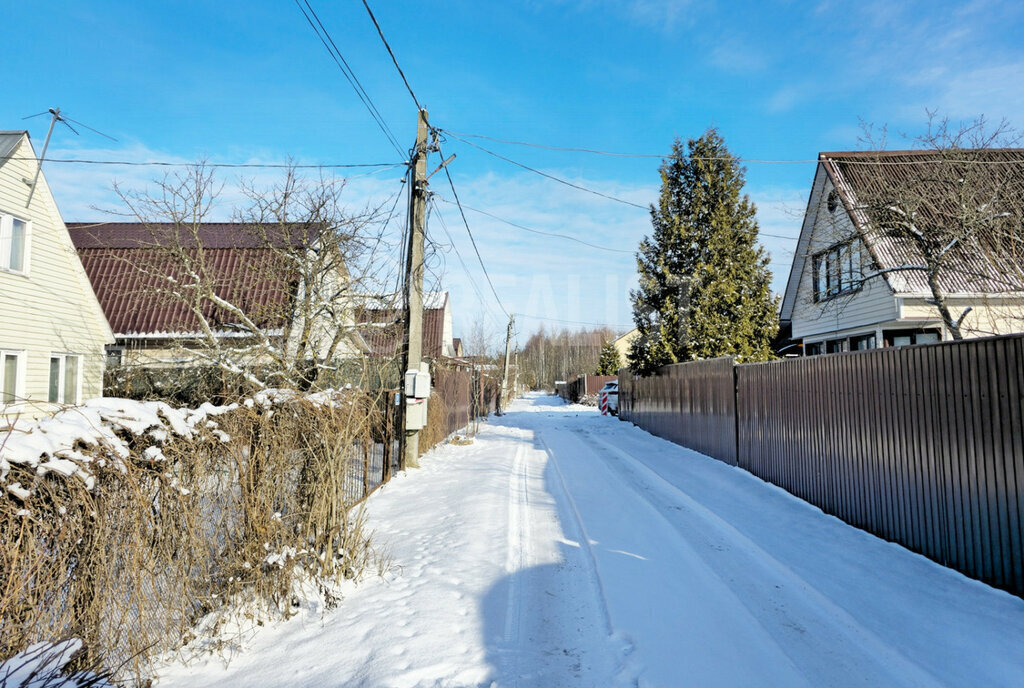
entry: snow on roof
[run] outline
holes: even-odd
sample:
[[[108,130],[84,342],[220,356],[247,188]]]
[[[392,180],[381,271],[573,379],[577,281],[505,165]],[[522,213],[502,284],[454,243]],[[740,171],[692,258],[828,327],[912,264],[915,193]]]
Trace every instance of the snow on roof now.
[[[387,357],[396,356],[401,349],[404,335],[402,324],[402,294],[368,294],[357,297],[356,303],[357,307],[356,318],[360,328],[360,333],[374,356]],[[423,298],[424,309],[422,346],[424,357],[435,358],[442,356],[445,348],[444,336],[445,310],[449,303],[449,292],[425,292]]]

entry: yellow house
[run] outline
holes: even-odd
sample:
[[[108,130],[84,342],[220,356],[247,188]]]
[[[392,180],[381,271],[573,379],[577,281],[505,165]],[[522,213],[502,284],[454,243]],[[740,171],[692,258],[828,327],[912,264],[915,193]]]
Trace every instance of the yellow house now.
[[[619,353],[620,359],[623,365],[628,365],[628,356],[632,343],[639,335],[638,329],[634,328],[614,340],[613,343]]]
[[[43,175],[39,174],[34,193],[30,193],[39,164],[26,131],[0,131],[0,305],[3,315],[0,344],[0,425],[17,417],[35,418],[51,412],[60,406],[78,404],[88,398],[101,396],[106,345],[115,341],[71,241],[65,225]]]

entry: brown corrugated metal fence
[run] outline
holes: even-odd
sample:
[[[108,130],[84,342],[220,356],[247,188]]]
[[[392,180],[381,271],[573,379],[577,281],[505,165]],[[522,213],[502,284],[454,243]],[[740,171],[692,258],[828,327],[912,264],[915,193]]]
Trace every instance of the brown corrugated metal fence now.
[[[616,380],[618,376],[612,375],[594,375],[580,374],[566,384],[559,392],[560,396],[570,402],[574,403],[579,402],[582,397],[588,395],[597,394],[607,382]]]
[[[622,419],[630,420],[656,435],[691,448],[733,465],[737,463],[735,386],[734,367],[731,357],[664,366],[654,377],[635,378],[629,374],[628,369],[621,369],[619,377],[619,414]]]
[[[850,523],[994,585],[1024,596],[1024,422],[1024,336],[1012,336],[735,366],[735,457],[732,462]],[[620,373],[620,415],[657,434],[722,460],[720,445],[727,434],[711,420],[718,416],[709,400],[710,370],[686,364],[664,368],[657,378],[632,379],[625,370]],[[715,371],[720,384],[733,377],[731,360]]]

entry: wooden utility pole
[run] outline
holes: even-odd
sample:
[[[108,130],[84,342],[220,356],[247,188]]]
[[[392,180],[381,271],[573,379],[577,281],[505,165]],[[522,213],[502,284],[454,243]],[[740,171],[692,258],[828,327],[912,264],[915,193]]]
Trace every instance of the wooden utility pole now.
[[[515,358],[513,379],[512,392],[514,396],[518,391],[519,364],[518,359],[518,348],[515,353]]]
[[[426,170],[428,149],[427,140],[429,131],[427,110],[423,109],[418,112],[417,135],[413,163],[413,180],[411,196],[411,223],[406,270],[407,304],[406,323],[406,344],[402,372],[412,369],[418,370],[422,359],[423,316],[424,249],[427,191]],[[400,470],[418,466],[419,430],[407,430],[403,419],[402,436],[404,441],[400,461]],[[403,378],[403,405],[407,403],[405,399]]]
[[[507,404],[508,388],[508,380],[509,366],[511,343],[513,335],[514,325],[514,313],[510,317],[507,333],[505,352],[504,367],[500,395],[500,402],[501,412],[504,413]]]

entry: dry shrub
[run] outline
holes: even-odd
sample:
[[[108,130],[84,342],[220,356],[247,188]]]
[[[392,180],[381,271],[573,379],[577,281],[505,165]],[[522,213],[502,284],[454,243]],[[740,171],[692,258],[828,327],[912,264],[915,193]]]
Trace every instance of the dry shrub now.
[[[429,399],[427,413],[427,425],[420,431],[419,444],[419,450],[422,454],[444,441],[450,433],[448,426],[449,407],[442,394],[435,389]]]
[[[11,462],[5,485],[19,483],[32,494],[19,497],[9,490],[0,495],[0,660],[34,643],[64,637],[82,638],[88,650],[76,659],[83,666],[94,666],[99,657],[123,677],[145,678],[150,658],[204,634],[202,640],[223,639],[229,617],[240,610],[252,619],[293,613],[300,583],[314,581],[329,606],[335,599],[330,591],[336,581],[361,575],[375,560],[361,517],[351,515],[352,506],[380,481],[372,439],[382,421],[379,401],[358,391],[307,396],[265,395],[207,422],[188,437],[153,432],[125,437],[131,455],[126,460],[109,445],[77,446],[75,455],[89,466],[94,485],[53,472],[42,474],[31,467]]]

